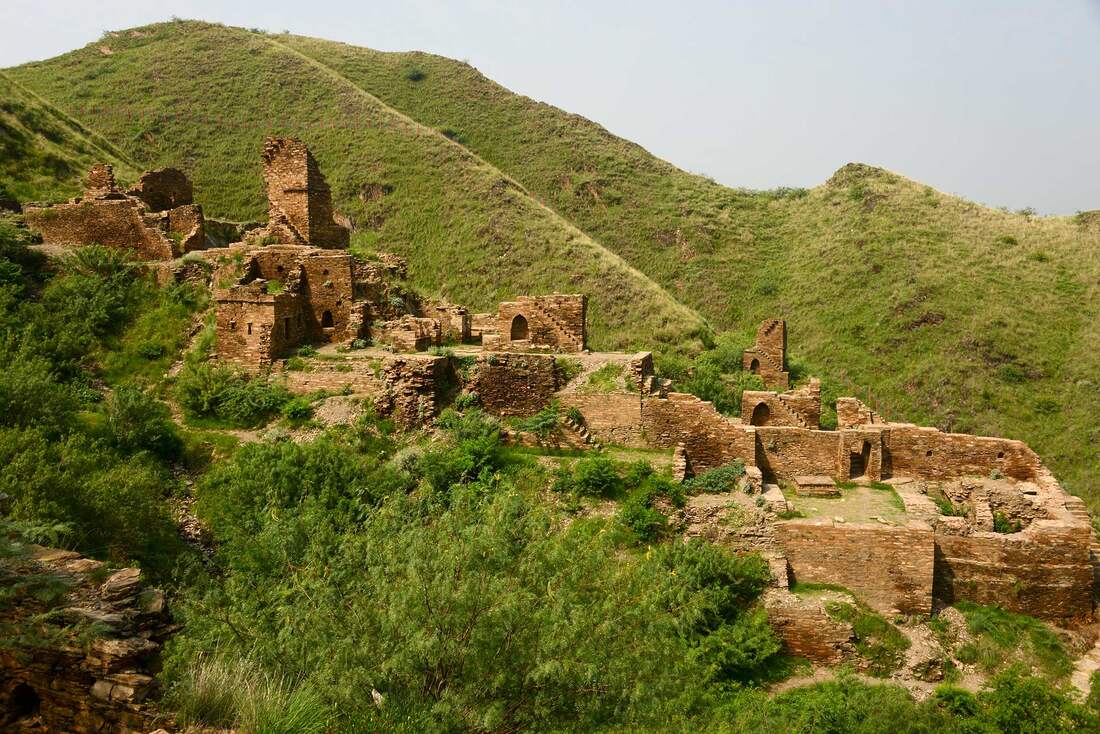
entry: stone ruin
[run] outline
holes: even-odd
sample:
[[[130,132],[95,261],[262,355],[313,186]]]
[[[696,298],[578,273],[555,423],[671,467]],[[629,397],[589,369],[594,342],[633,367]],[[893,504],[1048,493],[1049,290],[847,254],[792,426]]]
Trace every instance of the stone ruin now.
[[[754,345],[745,351],[743,357],[743,366],[745,370],[761,377],[766,388],[786,390],[789,386],[789,376],[786,359],[787,342],[786,321],[771,319],[762,323],[758,329]]]
[[[264,143],[262,157],[269,207],[269,224],[251,234],[250,239],[331,249],[348,248],[350,229],[336,222],[330,189],[314,157],[301,140],[290,138],[267,138]]]
[[[8,561],[17,579],[52,577],[65,586],[61,603],[48,608],[33,595],[18,595],[13,606],[5,607],[0,618],[0,627],[7,629],[50,611],[52,615],[34,625],[39,638],[36,642],[0,646],[0,731],[28,734],[74,733],[79,734],[123,734],[148,732],[162,725],[161,717],[150,702],[160,690],[156,679],[162,642],[174,629],[162,592],[142,586],[139,569],[127,568],[107,573],[105,564],[68,551],[34,547],[29,558]]]
[[[46,245],[83,246],[96,244],[125,250],[138,259],[149,261],[169,260],[206,246],[202,207],[192,203],[192,184],[182,172],[169,168],[144,173],[134,187],[124,193],[117,185],[111,164],[96,164],[86,177],[84,193],[67,203],[50,206],[26,205],[23,215],[28,226],[39,231]]]
[[[503,351],[544,351],[564,353],[583,351],[587,345],[586,319],[587,315],[587,296],[578,294],[570,295],[522,296],[514,302],[501,302],[495,320],[484,315],[479,320],[482,343],[485,348]]]

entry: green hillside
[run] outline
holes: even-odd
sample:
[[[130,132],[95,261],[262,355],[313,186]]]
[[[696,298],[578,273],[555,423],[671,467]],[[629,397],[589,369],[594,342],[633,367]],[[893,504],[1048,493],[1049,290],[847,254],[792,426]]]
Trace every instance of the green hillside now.
[[[1039,218],[981,207],[874,167],[846,165],[827,183],[814,189],[759,192],[731,189],[677,169],[589,121],[510,92],[461,62],[420,53],[382,53],[331,42],[188,22],[158,25],[111,36],[71,54],[6,71],[10,76],[108,139],[143,166],[179,164],[194,175],[197,196],[216,217],[261,218],[264,210],[257,150],[267,133],[297,134],[315,149],[341,207],[355,223],[354,243],[408,254],[418,286],[479,307],[521,291],[584,290],[593,296],[595,347],[691,345],[702,315],[714,328],[748,333],[766,316],[788,318],[794,355],[828,381],[830,389],[863,396],[890,417],[1028,440],[1070,486],[1100,510],[1100,481],[1090,472],[1100,459],[1100,298],[1099,229],[1084,218]]]
[[[389,249],[409,256],[411,278],[423,289],[481,309],[521,292],[580,291],[597,294],[591,311],[593,344],[603,348],[626,348],[654,340],[671,345],[704,328],[702,321],[652,282],[556,214],[537,203],[510,178],[460,146],[402,116],[331,71],[260,33],[181,21],[114,35],[56,59],[10,70],[12,76],[121,147],[144,167],[179,165],[193,177],[196,198],[212,216],[242,219],[263,217],[266,212],[259,153],[265,135],[299,135],[318,157],[340,208],[356,225],[355,245]]]
[[[872,402],[893,418],[931,423],[947,429],[1014,436],[1031,442],[1079,494],[1100,509],[1100,483],[1090,471],[1100,460],[1096,439],[1100,434],[1100,303],[1098,299],[1100,229],[1085,218],[1040,218],[987,208],[937,191],[881,169],[857,165],[843,166],[827,184],[813,189],[758,192],[730,189],[680,170],[585,119],[510,92],[464,63],[424,53],[384,53],[328,41],[290,36],[281,40],[318,60],[402,112],[448,134],[509,174],[542,200],[646,273],[721,329],[749,330],[761,319],[777,315],[789,319],[793,351],[825,377]]]
[[[95,135],[4,74],[0,72],[0,185],[18,201],[67,198],[79,192],[81,178],[93,162],[112,162],[119,178],[125,181],[135,178],[137,173],[118,149]]]

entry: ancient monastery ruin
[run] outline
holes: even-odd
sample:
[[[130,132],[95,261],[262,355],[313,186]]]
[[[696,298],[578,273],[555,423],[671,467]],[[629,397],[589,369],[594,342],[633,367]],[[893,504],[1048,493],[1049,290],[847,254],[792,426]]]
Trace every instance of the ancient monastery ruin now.
[[[757,521],[720,533],[704,527],[695,532],[769,559],[775,586],[765,597],[770,618],[792,652],[815,660],[837,662],[850,647],[852,628],[827,616],[820,601],[789,593],[792,581],[843,586],[881,614],[930,615],[937,606],[965,600],[995,605],[1067,626],[1092,619],[1098,548],[1083,502],[1064,491],[1034,451],[1020,441],[958,434],[887,420],[853,396],[836,401],[837,429],[823,431],[820,384],[815,380],[793,388],[787,364],[787,323],[777,319],[761,324],[754,345],[744,352],[744,368],[760,376],[768,390],[743,393],[741,418],[732,418],[655,375],[652,354],[591,353],[587,347],[587,298],[583,295],[522,296],[499,305],[495,313],[473,313],[455,304],[419,297],[402,287],[407,264],[395,255],[363,260],[348,253],[349,231],[338,222],[327,185],[311,153],[297,140],[269,139],[261,151],[270,206],[268,223],[228,247],[204,249],[202,210],[191,202],[191,184],[173,168],[147,174],[127,193],[119,191],[107,166],[93,168],[85,195],[65,205],[28,210],[27,219],[49,242],[72,244],[98,242],[134,251],[136,257],[171,264],[160,277],[187,277],[186,252],[212,267],[218,359],[247,369],[278,371],[297,392],[341,391],[372,398],[377,408],[408,428],[428,425],[460,392],[475,394],[483,409],[498,416],[531,416],[554,401],[583,421],[563,420],[563,431],[578,449],[605,444],[673,451],[678,479],[739,461],[747,468],[739,490],[723,497],[757,514]],[[1,705],[41,685],[34,672],[14,670],[9,663],[0,692]],[[108,675],[94,679],[105,700],[115,700],[134,679]],[[603,368],[621,375],[612,389],[588,390],[587,377]],[[325,358],[298,356],[305,368],[291,369],[288,361],[302,345],[333,349]],[[845,518],[820,508],[836,498],[851,498]],[[707,507],[688,505],[688,516],[706,514]]]

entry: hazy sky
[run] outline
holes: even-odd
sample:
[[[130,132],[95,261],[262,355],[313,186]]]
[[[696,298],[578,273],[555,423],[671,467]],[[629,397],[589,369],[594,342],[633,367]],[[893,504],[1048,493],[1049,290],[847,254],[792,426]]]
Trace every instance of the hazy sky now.
[[[395,0],[358,2],[218,0],[184,2],[4,0],[0,5],[0,67],[52,56],[95,40],[100,33],[179,16],[321,37],[386,50],[423,50],[465,60],[508,88],[588,117],[685,169],[706,174],[727,185],[760,188],[816,185],[849,160],[879,165],[931,185],[987,204],[1065,214],[1100,207],[1100,0],[921,0],[779,1],[544,2]]]

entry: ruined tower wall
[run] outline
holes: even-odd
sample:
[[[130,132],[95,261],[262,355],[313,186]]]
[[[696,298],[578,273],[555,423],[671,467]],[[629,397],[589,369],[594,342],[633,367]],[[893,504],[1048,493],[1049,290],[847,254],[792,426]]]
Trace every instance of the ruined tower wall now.
[[[127,194],[143,201],[152,212],[166,211],[174,208],[193,203],[193,189],[191,181],[180,170],[173,168],[165,168],[145,172]]]
[[[307,245],[325,248],[347,248],[349,240],[349,231],[335,222],[330,190],[321,173],[316,161],[305,145],[299,140],[287,138],[269,138],[265,142],[262,154],[269,206],[269,224],[256,235],[273,237],[281,243]]]
[[[581,295],[549,295],[545,296],[523,296],[512,302],[504,302],[499,305],[497,320],[497,336],[495,340],[483,334],[487,347],[502,350],[546,350],[566,353],[583,351],[586,347],[587,296]]]
[[[303,341],[306,331],[298,295],[289,293],[269,294],[258,292],[245,286],[217,291],[216,330],[219,359],[232,361],[248,366],[267,365]]]

